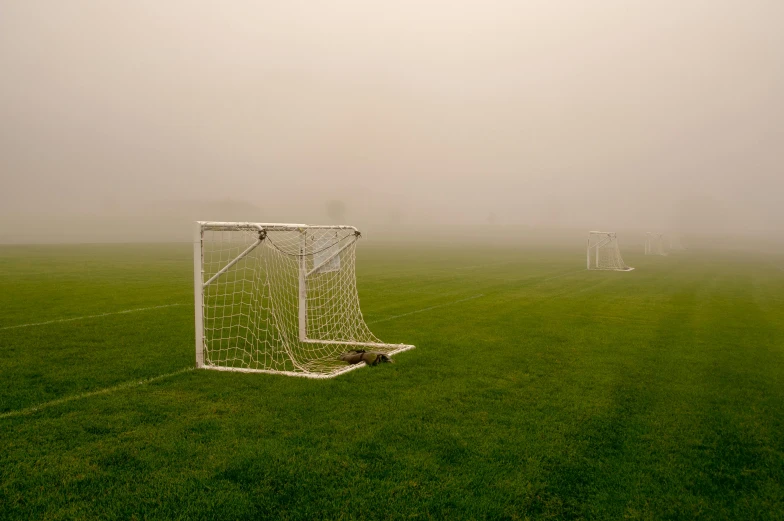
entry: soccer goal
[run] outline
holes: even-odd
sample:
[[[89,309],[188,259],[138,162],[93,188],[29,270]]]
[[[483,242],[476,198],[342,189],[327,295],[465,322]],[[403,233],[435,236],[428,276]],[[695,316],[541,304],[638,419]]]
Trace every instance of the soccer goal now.
[[[635,269],[626,265],[621,256],[616,233],[609,232],[589,231],[587,254],[587,268],[590,270],[601,270],[630,271]]]
[[[352,226],[314,226],[299,224],[277,224],[217,222],[196,222],[194,234],[194,278],[197,367],[231,371],[272,373],[315,378],[330,378],[364,365],[348,365],[339,359],[340,353],[354,349],[366,349],[390,355],[411,349],[412,345],[383,343],[370,331],[360,311],[355,272],[355,252],[360,233]]]
[[[683,244],[681,236],[676,234],[669,234],[669,248],[672,252],[672,250],[684,250],[686,249]]]
[[[652,255],[665,256],[668,254],[665,252],[664,241],[664,236],[660,233],[655,233],[649,232],[646,234],[645,249],[645,255]]]

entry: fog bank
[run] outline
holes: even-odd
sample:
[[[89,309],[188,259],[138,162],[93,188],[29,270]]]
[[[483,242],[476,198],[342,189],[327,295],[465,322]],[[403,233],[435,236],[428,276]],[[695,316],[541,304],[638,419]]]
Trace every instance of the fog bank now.
[[[371,2],[134,1],[127,2],[31,0],[0,3],[0,242],[187,240],[192,219],[323,223],[341,221],[374,230],[486,226],[562,229],[660,230],[695,234],[780,235],[784,227],[784,3],[770,0],[623,1],[619,0]]]

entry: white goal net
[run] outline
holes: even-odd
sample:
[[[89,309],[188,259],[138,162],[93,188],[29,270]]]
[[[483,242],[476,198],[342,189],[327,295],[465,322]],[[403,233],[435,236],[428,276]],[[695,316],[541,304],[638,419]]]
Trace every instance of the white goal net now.
[[[651,255],[666,256],[667,254],[665,251],[664,240],[664,236],[660,233],[655,233],[649,232],[646,234],[645,249],[645,255]]]
[[[589,233],[587,251],[587,268],[590,270],[601,270],[630,271],[634,269],[626,265],[621,256],[618,244],[616,233],[609,232],[591,231]]]
[[[360,311],[355,272],[355,253],[359,232],[351,226],[316,226],[288,224],[198,222],[195,229],[194,250],[196,321],[196,366],[223,370],[276,373],[317,378],[333,377],[365,364],[349,365],[339,359],[340,353],[354,349],[366,349],[391,355],[415,347],[410,345],[382,343],[369,329]]]

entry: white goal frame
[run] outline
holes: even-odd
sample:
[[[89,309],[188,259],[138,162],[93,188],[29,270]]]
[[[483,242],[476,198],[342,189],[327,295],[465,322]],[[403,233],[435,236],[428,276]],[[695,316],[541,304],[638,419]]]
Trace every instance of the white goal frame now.
[[[292,352],[310,345],[319,352],[325,352],[324,360],[337,360],[340,351],[365,348],[391,355],[412,349],[414,345],[382,343],[370,332],[361,314],[356,287],[353,251],[360,234],[356,227],[341,225],[314,225],[278,223],[226,222],[198,221],[194,224],[193,241],[194,263],[195,343],[196,367],[216,370],[276,374],[312,378],[331,378],[364,366],[364,362],[351,365],[336,363],[323,370],[297,362]],[[208,333],[205,329],[205,289],[232,271],[244,269],[240,263],[252,255],[283,255],[279,245],[271,245],[267,235],[283,231],[287,237],[299,237],[298,252],[287,253],[289,266],[296,262],[297,277],[296,290],[284,287],[275,291],[283,294],[287,288],[297,295],[286,294],[286,302],[292,303],[296,300],[298,324],[289,329],[297,329],[296,334],[287,335],[280,331],[276,334],[266,336],[262,348],[268,347],[270,336],[292,344],[279,350],[288,352],[291,357],[287,364],[291,370],[263,367],[248,367],[210,362]],[[364,331],[364,338],[352,339],[308,338],[308,316],[309,312],[308,281],[326,272],[341,271],[341,282],[355,309],[350,309],[353,331]],[[240,232],[246,242],[237,249],[235,241],[233,250],[225,249],[221,252],[232,251],[231,258],[220,256],[221,268],[205,274],[205,232]],[[306,250],[306,241],[310,234],[341,233],[342,239],[316,252]],[[293,314],[293,310],[275,311],[274,296],[269,296],[264,300],[272,309],[261,323],[271,331],[280,326],[281,320],[272,320],[277,312],[279,316],[285,313]],[[271,291],[269,278],[265,278],[258,291]],[[334,313],[327,318],[332,326],[341,318]],[[272,270],[265,264],[256,271]],[[270,253],[263,252],[258,248],[269,248]]]
[[[588,235],[587,248],[587,270],[594,270],[623,271],[631,271],[635,269],[626,265],[621,256],[618,244],[617,236],[616,232],[590,231]]]

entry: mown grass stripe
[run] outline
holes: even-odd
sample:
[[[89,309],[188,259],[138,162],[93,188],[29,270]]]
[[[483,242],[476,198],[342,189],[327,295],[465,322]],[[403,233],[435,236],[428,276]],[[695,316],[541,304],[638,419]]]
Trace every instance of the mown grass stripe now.
[[[520,260],[509,260],[511,261],[497,262],[480,264],[476,265],[464,266],[455,267],[454,270],[461,270],[476,269],[488,267],[494,267],[498,266],[507,265],[520,262]]]
[[[473,296],[458,300],[446,303],[428,307],[406,313],[385,318],[369,322],[368,321],[368,325],[389,321],[408,316],[428,311],[435,309],[453,305],[482,297],[485,295],[483,294],[479,294]]]
[[[568,275],[575,274],[581,272],[588,271],[585,269],[580,268],[582,269],[576,270],[575,270],[560,274],[552,277],[546,278],[540,281],[540,282],[544,282],[552,280],[563,277]]]

